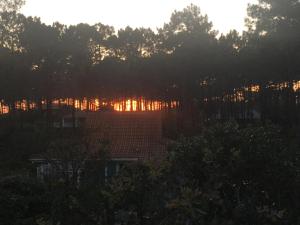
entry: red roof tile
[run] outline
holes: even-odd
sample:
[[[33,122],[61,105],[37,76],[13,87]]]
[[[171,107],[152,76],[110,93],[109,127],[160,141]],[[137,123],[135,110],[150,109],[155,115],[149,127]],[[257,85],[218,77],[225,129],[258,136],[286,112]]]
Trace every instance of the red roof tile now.
[[[100,141],[104,140],[109,142],[110,154],[111,158],[118,158],[122,159],[126,158],[131,159],[133,158],[142,160],[159,159],[165,156],[166,146],[164,143],[162,135],[162,116],[160,112],[88,112],[84,113],[80,113],[75,116],[85,118],[85,127],[91,130],[91,135],[96,139]]]

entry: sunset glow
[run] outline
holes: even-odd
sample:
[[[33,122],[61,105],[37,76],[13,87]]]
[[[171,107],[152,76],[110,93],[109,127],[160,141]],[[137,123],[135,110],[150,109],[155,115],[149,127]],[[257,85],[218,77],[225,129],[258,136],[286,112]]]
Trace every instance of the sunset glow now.
[[[1,114],[5,114],[9,113],[9,108],[6,104],[5,106],[0,100],[0,116]]]
[[[172,101],[169,103],[161,101],[155,100],[147,100],[143,98],[133,99],[129,98],[117,100],[109,100],[109,101],[98,98],[86,99],[88,98],[78,99],[67,98],[65,99],[58,99],[52,100],[51,105],[52,109],[58,109],[62,107],[73,107],[77,110],[84,111],[89,111],[93,112],[107,110],[119,112],[133,112],[156,111],[161,111],[167,109],[176,109],[180,104],[176,101]],[[15,101],[14,108],[17,110],[26,111],[33,110],[37,109],[37,102],[34,102],[26,100]],[[0,114],[5,114],[9,113],[9,106],[0,101]],[[47,103],[46,99],[41,101],[42,109],[47,109]]]
[[[119,112],[136,112],[138,111],[142,112],[147,111],[161,111],[167,109],[175,109],[179,107],[179,102],[175,101],[167,102],[155,100],[148,100],[142,97],[140,98],[125,98],[113,100],[104,100],[100,98],[93,98],[89,99],[85,98],[81,99],[66,98],[56,99],[52,100],[51,104],[53,109],[58,109],[61,107],[73,107],[77,110],[84,111],[90,111],[94,112],[104,110],[109,110]],[[226,101],[230,100],[234,102],[240,102],[245,101],[244,91],[249,92],[255,93],[259,93],[260,89],[261,89],[259,85],[253,85],[248,87],[244,87],[243,90],[239,89],[235,90],[234,94],[230,95],[226,95],[223,100]],[[34,110],[38,108],[38,102],[31,101],[25,100],[15,101],[14,108],[17,110],[25,111]],[[282,90],[289,87],[288,82],[283,82],[281,83],[271,83],[266,87],[275,90]],[[0,101],[0,115],[9,113],[10,109],[8,105],[3,102],[5,101]],[[300,91],[300,81],[294,81],[292,87],[294,92]],[[41,104],[43,109],[46,109],[47,105],[47,101],[42,99]],[[209,99],[204,99],[205,103],[209,101]]]
[[[293,89],[295,92],[300,90],[300,81],[296,81],[295,83],[294,81]]]
[[[248,91],[252,92],[257,93],[260,91],[260,86],[258,85],[251,85],[253,86],[246,87],[245,90]]]

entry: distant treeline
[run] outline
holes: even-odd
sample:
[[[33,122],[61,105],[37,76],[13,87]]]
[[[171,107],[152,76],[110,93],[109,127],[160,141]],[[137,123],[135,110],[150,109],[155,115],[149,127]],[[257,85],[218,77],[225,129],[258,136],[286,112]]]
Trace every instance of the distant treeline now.
[[[75,98],[105,96],[109,97],[140,96],[159,99],[175,99],[188,104],[192,101],[203,102],[224,99],[233,99],[229,96],[238,96],[237,89],[259,85],[259,91],[254,103],[263,106],[267,104],[279,106],[283,101],[285,109],[294,109],[299,101],[299,95],[295,91],[295,81],[300,80],[300,3],[296,0],[262,0],[248,7],[248,15],[245,21],[248,30],[241,34],[234,30],[225,35],[213,29],[213,25],[207,15],[202,15],[199,7],[191,5],[180,11],[175,11],[171,16],[170,21],[156,31],[145,28],[134,29],[130,27],[116,31],[113,27],[98,23],[94,25],[82,24],[67,26],[56,22],[51,26],[45,24],[38,18],[26,17],[18,12],[24,2],[19,0],[9,0],[1,2],[0,21],[0,98],[8,104],[21,99],[35,100],[71,97]],[[244,103],[251,102],[252,94],[249,99],[243,98]],[[274,84],[283,84],[279,88],[274,88]]]

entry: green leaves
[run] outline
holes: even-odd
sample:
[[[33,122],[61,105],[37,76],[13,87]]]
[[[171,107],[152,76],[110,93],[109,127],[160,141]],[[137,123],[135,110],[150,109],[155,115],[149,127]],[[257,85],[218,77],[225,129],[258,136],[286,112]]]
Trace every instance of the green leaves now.
[[[290,204],[296,204],[285,200],[292,198],[293,193],[297,188],[297,171],[294,166],[297,158],[293,149],[289,146],[287,138],[278,127],[270,124],[264,125],[255,125],[242,127],[232,121],[205,127],[199,136],[191,138],[183,138],[171,149],[170,158],[178,187],[177,196],[169,202],[168,208],[174,210],[175,218],[180,215],[186,218],[185,221],[191,220],[194,211],[200,209],[208,214],[202,214],[205,223],[209,224],[213,219],[223,223],[246,224],[268,224],[271,220],[271,224],[282,223],[288,216],[293,214],[294,209]],[[194,203],[199,196],[201,204]],[[197,218],[194,223],[199,225]],[[215,218],[211,213],[215,212]]]
[[[89,170],[84,170],[83,175],[91,180],[78,186],[53,181],[42,184],[18,177],[1,179],[0,184],[0,213],[2,225],[13,224],[55,224],[59,223],[63,225],[104,224],[112,225],[116,223],[139,224],[160,224],[164,225],[173,224],[190,224],[194,225],[203,224],[249,225],[258,224],[266,225],[293,224],[298,218],[299,213],[298,198],[299,178],[297,174],[299,169],[298,155],[299,141],[292,139],[277,126],[270,124],[240,125],[235,122],[227,122],[204,126],[201,132],[196,137],[182,137],[169,148],[169,158],[159,164],[155,163],[135,162],[124,164],[119,173],[115,176],[101,183],[97,182],[97,174],[103,172],[105,163],[100,165],[91,162]],[[54,147],[58,148],[59,152],[74,149],[76,154],[77,143],[72,141],[63,143],[56,142]]]
[[[25,4],[25,0],[0,0],[0,12],[8,12],[15,11],[15,12],[19,11],[21,7]]]

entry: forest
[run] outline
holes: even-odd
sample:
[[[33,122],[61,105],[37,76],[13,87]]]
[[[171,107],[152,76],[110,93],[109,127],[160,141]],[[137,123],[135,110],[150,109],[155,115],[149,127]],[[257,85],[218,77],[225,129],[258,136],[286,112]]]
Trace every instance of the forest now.
[[[128,27],[117,30],[112,26],[99,23],[93,25],[87,24],[67,25],[56,22],[49,26],[36,17],[27,17],[20,12],[25,0],[0,0],[0,225],[199,225],[300,225],[300,19],[300,0],[260,0],[255,4],[249,4],[245,20],[246,30],[242,33],[232,30],[226,34],[218,33],[207,15],[203,14],[200,7],[192,4],[179,11],[174,11],[163,27],[157,29]],[[76,130],[63,134],[49,127],[56,115],[54,108],[61,105],[73,106],[71,110],[98,111],[99,102],[110,106],[117,111],[153,110],[166,110],[171,119],[173,110],[178,111],[179,119],[182,123],[176,131],[171,131],[167,157],[158,162],[139,162],[126,164],[116,176],[106,178],[100,173],[109,162],[106,143],[99,145],[100,156],[86,156],[85,130]],[[51,178],[42,182],[35,177],[35,167],[28,159],[34,154],[41,152],[57,139],[61,140],[54,147],[57,151],[74,154],[66,159],[68,163],[82,163],[83,158],[88,157],[89,165],[81,172],[80,185],[76,176],[62,175],[62,179]],[[185,119],[189,122],[187,126],[183,125]]]
[[[299,94],[300,86],[299,47],[300,33],[299,2],[295,0],[281,1],[261,1],[257,4],[248,6],[248,15],[245,19],[247,30],[240,34],[235,29],[226,34],[221,34],[215,30],[207,15],[202,15],[200,8],[192,4],[180,11],[174,11],[169,21],[155,31],[148,28],[126,28],[118,30],[111,26],[98,23],[94,25],[82,24],[68,26],[57,22],[50,26],[45,24],[38,18],[26,17],[18,12],[25,1],[5,0],[1,9],[0,25],[1,29],[0,42],[0,95],[2,104],[12,109],[16,101],[26,100],[38,103],[47,99],[50,107],[52,100],[70,98],[109,98],[109,99],[142,97],[158,100],[179,100],[184,108],[196,101],[197,107],[205,109],[208,115],[218,112],[224,103],[240,103],[237,108],[244,114],[243,108],[257,109],[267,118],[293,123],[299,120]]]

